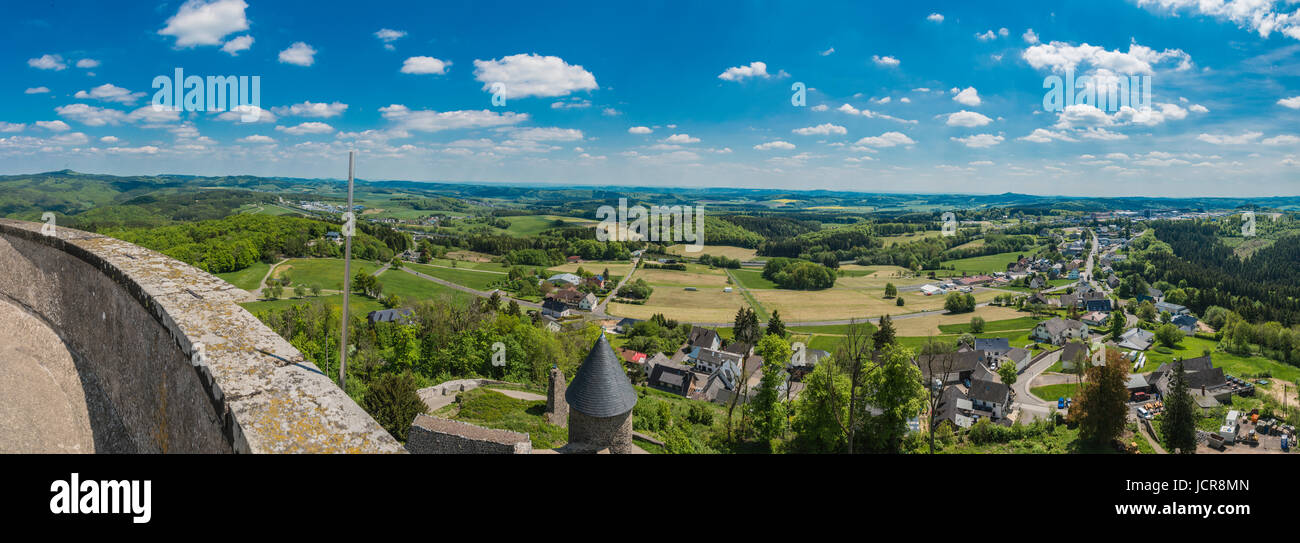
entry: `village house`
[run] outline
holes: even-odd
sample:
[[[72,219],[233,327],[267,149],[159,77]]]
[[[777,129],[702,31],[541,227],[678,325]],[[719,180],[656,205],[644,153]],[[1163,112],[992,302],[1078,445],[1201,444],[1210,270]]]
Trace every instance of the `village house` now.
[[[545,316],[549,316],[557,319],[566,317],[570,315],[572,310],[567,304],[554,299],[548,299],[543,302],[542,309],[542,314]]]
[[[715,331],[711,329],[693,326],[687,340],[687,353],[690,347],[697,347],[715,350],[721,348],[721,339]]]
[[[1079,321],[1057,317],[1040,323],[1034,328],[1029,337],[1037,341],[1058,345],[1063,345],[1069,340],[1086,338],[1090,332],[1087,325]]]
[[[706,373],[712,373],[725,362],[733,362],[738,364],[742,361],[743,357],[737,354],[713,349],[708,349],[694,346],[686,358],[695,364],[695,371]]]
[[[967,395],[976,411],[987,411],[992,413],[994,419],[1000,419],[1004,417],[1010,404],[1010,387],[1002,383],[983,380],[976,380],[971,382]]]
[[[1127,349],[1139,351],[1144,351],[1150,348],[1155,340],[1155,336],[1153,332],[1139,328],[1132,328],[1123,333],[1119,339],[1118,346]]]
[[[598,304],[598,300],[594,294],[590,293],[587,293],[579,300],[578,305],[579,309],[586,311],[592,311]]]
[[[694,393],[696,374],[686,367],[669,361],[664,361],[654,365],[647,377],[647,384],[651,387],[663,391],[687,397]]]

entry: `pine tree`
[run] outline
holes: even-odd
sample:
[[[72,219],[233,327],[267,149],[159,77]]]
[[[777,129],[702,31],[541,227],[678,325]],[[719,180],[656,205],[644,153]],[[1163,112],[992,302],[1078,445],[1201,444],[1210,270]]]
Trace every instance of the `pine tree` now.
[[[1120,436],[1127,422],[1128,412],[1127,402],[1129,395],[1126,385],[1129,364],[1117,350],[1107,350],[1105,365],[1088,367],[1087,372],[1087,381],[1083,386],[1075,405],[1071,410],[1071,416],[1075,417],[1079,425],[1081,439],[1096,444],[1105,444]]]
[[[1170,383],[1170,393],[1165,399],[1165,410],[1162,432],[1165,441],[1164,446],[1170,452],[1178,452],[1182,454],[1194,454],[1196,449],[1196,428],[1194,410],[1196,406],[1188,390],[1184,363],[1180,360],[1175,363]]]
[[[771,335],[775,335],[782,338],[786,337],[786,328],[779,315],[779,310],[773,310],[771,317],[768,322],[766,334]]]
[[[876,350],[883,349],[885,345],[895,344],[895,331],[890,316],[887,314],[880,318],[878,330],[871,336]]]

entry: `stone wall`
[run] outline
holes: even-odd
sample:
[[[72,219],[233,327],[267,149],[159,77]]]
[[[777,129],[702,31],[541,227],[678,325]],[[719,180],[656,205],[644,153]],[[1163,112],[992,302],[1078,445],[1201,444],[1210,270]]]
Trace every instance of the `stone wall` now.
[[[429,412],[433,412],[454,402],[458,394],[484,386],[491,385],[502,385],[511,383],[503,381],[479,378],[467,378],[448,381],[432,386],[416,390],[419,396],[426,405]]]
[[[96,451],[132,453],[196,452],[404,452],[400,445],[302,354],[235,303],[246,294],[218,278],[156,252],[104,236],[59,227],[53,237],[42,234],[40,224],[0,218],[0,297],[45,322],[60,338],[72,356],[84,392]],[[204,364],[191,364],[200,343],[204,346]]]
[[[409,431],[406,447],[409,452],[417,454],[530,454],[532,450],[531,441],[527,434],[511,431],[485,428],[467,423],[434,417],[421,414],[416,417]]]
[[[569,406],[565,397],[566,385],[565,376],[559,368],[552,368],[549,372],[547,400],[545,415],[548,422],[554,425],[563,427],[567,426]]]
[[[623,414],[610,417],[591,417],[582,413],[575,409],[569,409],[569,444],[585,446],[594,449],[608,448],[612,453],[621,454],[629,454],[635,452],[632,442],[632,411],[630,410]]]

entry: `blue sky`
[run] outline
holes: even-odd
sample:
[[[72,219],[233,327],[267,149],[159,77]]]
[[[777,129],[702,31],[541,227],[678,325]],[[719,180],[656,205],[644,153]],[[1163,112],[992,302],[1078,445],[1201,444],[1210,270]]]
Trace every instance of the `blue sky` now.
[[[868,191],[1136,195],[1300,195],[1300,3],[1293,1],[1125,0],[1084,2],[642,2],[638,3],[390,2],[345,3],[250,0],[193,0],[158,4],[89,2],[27,3],[9,5],[0,42],[0,173],[24,173],[61,169],[120,174],[234,174],[339,177],[346,173],[346,150],[358,149],[358,177],[380,179],[864,190]],[[212,111],[155,111],[153,80],[180,68],[189,76],[260,76],[260,122]],[[1148,75],[1153,89],[1150,108],[1122,110],[1077,105],[1060,112],[1044,110],[1044,78],[1070,69],[1078,75]],[[791,104],[796,82],[808,89],[803,107]],[[505,84],[505,105],[493,104],[492,83]]]

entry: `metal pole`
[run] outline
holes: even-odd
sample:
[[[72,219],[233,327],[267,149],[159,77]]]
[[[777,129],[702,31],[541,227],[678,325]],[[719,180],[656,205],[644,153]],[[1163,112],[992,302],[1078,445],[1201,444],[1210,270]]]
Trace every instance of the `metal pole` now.
[[[353,232],[346,227],[349,220],[345,219],[344,233],[345,241],[345,275],[343,295],[340,349],[339,386],[346,392],[346,368],[348,349],[348,324],[350,315],[349,310],[350,286],[350,265],[351,243]],[[355,151],[349,151],[349,158],[347,216],[353,217],[353,195]]]

